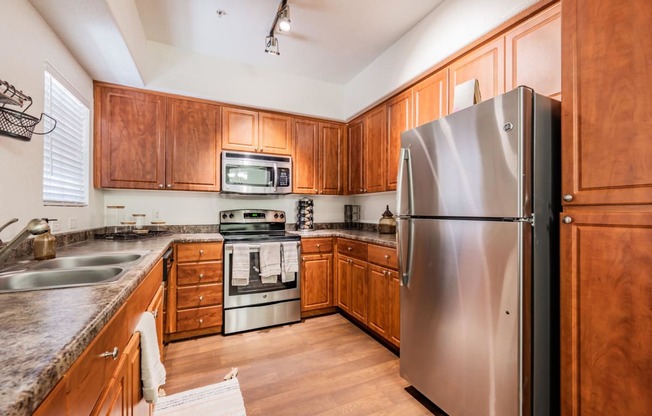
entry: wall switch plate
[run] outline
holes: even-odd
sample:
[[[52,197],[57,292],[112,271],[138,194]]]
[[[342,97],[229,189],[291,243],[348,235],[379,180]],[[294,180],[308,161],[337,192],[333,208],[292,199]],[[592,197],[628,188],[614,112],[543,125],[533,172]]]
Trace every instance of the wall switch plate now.
[[[76,229],[77,227],[77,219],[75,218],[69,218],[69,229]]]

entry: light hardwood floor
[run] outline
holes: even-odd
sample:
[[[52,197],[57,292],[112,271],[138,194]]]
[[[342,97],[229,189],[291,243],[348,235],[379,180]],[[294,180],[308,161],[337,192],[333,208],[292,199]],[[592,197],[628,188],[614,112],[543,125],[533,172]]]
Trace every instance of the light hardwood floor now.
[[[399,376],[399,358],[339,314],[304,320],[300,323],[223,337],[214,336],[168,344],[164,351],[164,361],[167,371],[166,393],[170,394],[218,382],[233,367],[239,367],[239,380],[248,416],[299,415],[428,415],[432,414],[403,389],[409,384]]]

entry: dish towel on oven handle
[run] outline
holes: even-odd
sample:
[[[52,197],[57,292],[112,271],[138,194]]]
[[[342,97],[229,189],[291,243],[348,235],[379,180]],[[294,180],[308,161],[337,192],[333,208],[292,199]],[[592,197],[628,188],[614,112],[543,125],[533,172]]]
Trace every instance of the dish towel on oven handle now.
[[[233,244],[233,253],[231,283],[234,286],[245,286],[249,285],[250,265],[250,255],[249,244]]]
[[[295,276],[299,269],[298,258],[298,244],[295,240],[294,242],[286,242],[282,243],[282,259],[281,282],[290,282],[295,280]]]
[[[281,272],[280,248],[281,248],[280,243],[260,243],[260,271],[261,281],[263,284],[270,283],[276,283]]]

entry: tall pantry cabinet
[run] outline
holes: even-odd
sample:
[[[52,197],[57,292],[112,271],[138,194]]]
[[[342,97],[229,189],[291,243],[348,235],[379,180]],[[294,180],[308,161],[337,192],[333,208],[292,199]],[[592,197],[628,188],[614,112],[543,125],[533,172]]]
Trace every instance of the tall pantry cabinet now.
[[[634,416],[652,414],[652,260],[652,99],[646,87],[652,84],[650,24],[652,20],[652,1],[634,0],[626,3],[603,0],[562,0],[562,158],[561,289],[561,391],[563,415],[588,415],[601,414]]]

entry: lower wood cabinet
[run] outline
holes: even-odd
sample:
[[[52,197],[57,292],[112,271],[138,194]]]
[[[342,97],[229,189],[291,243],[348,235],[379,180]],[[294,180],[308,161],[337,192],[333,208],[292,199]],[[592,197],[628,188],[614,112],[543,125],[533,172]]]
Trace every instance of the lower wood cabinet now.
[[[562,415],[617,415],[640,416],[652,414],[652,397],[649,392],[652,381],[652,272],[652,213],[590,211],[564,212],[560,229],[561,241],[561,373]]]
[[[140,335],[134,332],[143,312],[153,305],[159,305],[157,298],[161,294],[162,272],[162,262],[159,261],[123,305],[99,333],[37,409],[34,415],[129,415],[148,414],[149,406],[142,398],[140,379]],[[157,321],[157,326],[163,325]]]
[[[308,239],[302,239],[301,258],[302,264],[301,279],[301,311],[303,315],[306,312],[322,310],[326,308],[331,308],[335,306],[334,297],[333,263],[332,244],[332,238],[312,238]]]

